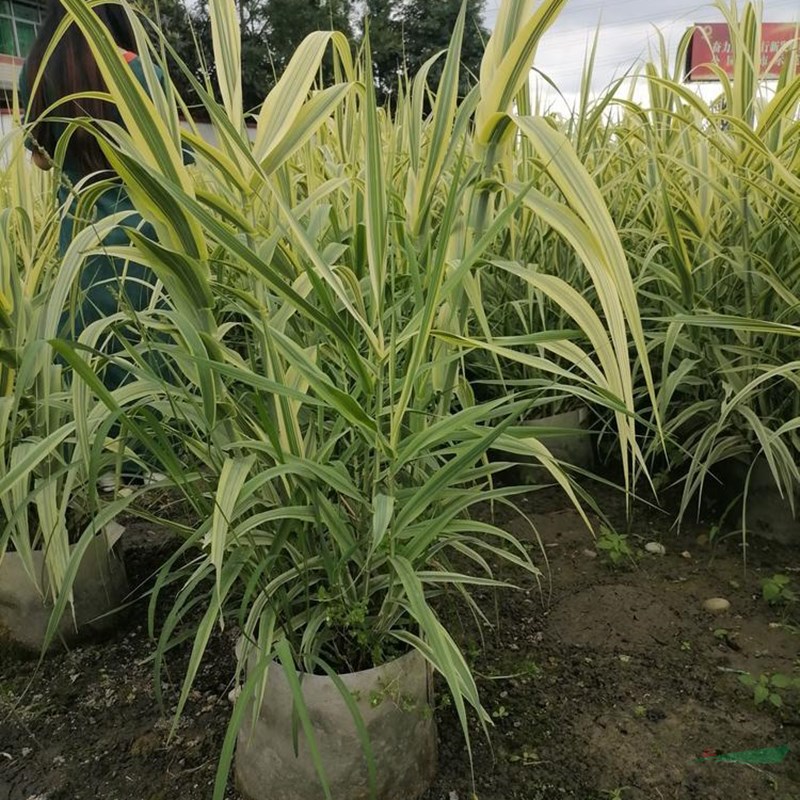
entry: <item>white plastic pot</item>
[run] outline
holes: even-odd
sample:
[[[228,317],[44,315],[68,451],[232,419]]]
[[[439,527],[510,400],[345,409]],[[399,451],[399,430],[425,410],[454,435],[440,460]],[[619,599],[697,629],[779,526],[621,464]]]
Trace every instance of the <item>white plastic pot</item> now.
[[[120,605],[129,588],[118,543],[123,527],[112,523],[91,542],[78,569],[73,586],[74,610],[68,605],[58,627],[57,642],[62,640],[68,644],[108,629],[117,623],[114,615],[102,616]],[[53,607],[46,602],[26,572],[18,553],[7,551],[0,562],[0,647],[14,647],[30,651],[41,651]],[[45,576],[44,559],[42,551],[34,551],[33,560],[38,575]]]
[[[415,650],[378,668],[339,676],[354,698],[367,730],[377,773],[376,800],[415,800],[429,788],[435,774],[437,761],[436,733],[432,705],[432,676],[428,663]],[[297,731],[298,753],[294,750],[292,692],[282,668],[275,663],[269,668],[266,693],[253,728],[252,708],[246,711],[237,742],[235,773],[237,788],[251,800],[322,800],[325,796],[302,729]],[[328,676],[302,675],[302,691],[333,800],[367,800],[370,796],[367,763],[352,715],[334,682]]]

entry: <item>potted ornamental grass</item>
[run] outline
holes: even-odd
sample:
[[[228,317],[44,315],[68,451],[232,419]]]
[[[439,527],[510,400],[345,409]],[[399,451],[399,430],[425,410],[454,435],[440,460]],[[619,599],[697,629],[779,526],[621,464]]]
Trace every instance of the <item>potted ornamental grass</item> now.
[[[798,358],[800,279],[796,256],[800,227],[800,208],[796,175],[800,87],[798,39],[791,40],[774,55],[777,77],[773,82],[762,79],[760,13],[757,3],[716,3],[730,33],[734,74],[720,73],[719,95],[711,100],[686,91],[682,73],[694,30],[688,30],[676,52],[646,65],[639,80],[650,96],[649,110],[635,104],[622,104],[613,140],[591,158],[603,168],[597,182],[610,187],[606,194],[635,275],[656,381],[655,405],[642,393],[635,406],[646,420],[659,416],[663,424],[642,442],[650,472],[683,488],[678,513],[681,519],[713,511],[720,530],[740,535],[744,548],[750,534],[790,544],[800,542],[797,508],[800,503],[800,362]]]
[[[511,343],[521,353],[531,356],[529,360],[500,357],[484,350],[475,351],[466,359],[467,371],[473,393],[484,400],[503,396],[512,391],[529,395],[533,402],[525,424],[535,429],[531,435],[541,438],[556,458],[565,465],[590,470],[595,460],[595,419],[591,410],[606,411],[609,403],[585,386],[582,373],[571,359],[561,360],[554,348],[570,341],[591,352],[592,344],[563,306],[517,273],[519,262],[507,258],[510,253],[525,254],[524,275],[556,275],[571,287],[588,295],[591,291],[591,279],[574,250],[558,231],[530,209],[524,208],[515,237],[508,235],[496,259],[489,264],[480,278],[480,290],[485,316],[485,325],[494,341]],[[518,473],[533,483],[541,473],[532,463],[519,465]],[[541,169],[535,158],[528,154],[516,171]],[[559,337],[554,342],[542,335],[542,331],[559,331]],[[559,188],[551,186],[547,189],[555,195]]]
[[[545,445],[518,423],[530,409],[530,399],[512,392],[489,401],[476,400],[463,373],[465,356],[478,349],[520,362],[533,358],[520,347],[473,325],[480,273],[523,207],[538,209],[580,253],[603,302],[603,319],[562,282],[519,271],[563,305],[594,350],[573,346],[559,330],[535,334],[552,342],[536,363],[555,378],[565,373],[564,360],[582,373],[581,386],[615,404],[623,461],[628,467],[636,461],[635,428],[625,406],[633,394],[627,349],[645,350],[629,273],[610,219],[592,181],[563,137],[541,121],[512,113],[514,98],[523,91],[536,44],[564,3],[505,0],[477,85],[465,99],[458,96],[462,11],[450,47],[412,76],[393,112],[376,106],[368,42],[355,60],[340,33],[318,33],[306,38],[257,115],[251,137],[242,107],[238,17],[232,1],[210,3],[218,86],[216,96],[196,80],[193,85],[216,132],[213,146],[178,120],[176,98],[139,92],[104,29],[79,0],[64,1],[90,42],[127,130],[108,125],[94,132],[158,241],[129,230],[130,244],[113,251],[152,268],[166,288],[164,303],[137,315],[140,344],[113,355],[113,362],[129,373],[128,391],[138,399],[124,407],[93,372],[90,347],[61,347],[83,390],[125,421],[128,430],[149,430],[140,442],[200,514],[183,547],[165,564],[153,593],[151,619],[160,666],[173,646],[191,636],[193,646],[176,707],[178,721],[216,628],[234,626],[238,634],[235,703],[214,794],[223,798],[233,757],[238,786],[248,798],[415,797],[424,792],[436,768],[431,677],[449,694],[469,744],[471,713],[486,731],[492,720],[481,703],[473,673],[440,613],[445,600],[459,600],[480,621],[487,621],[476,594],[508,586],[496,570],[509,564],[517,581],[535,584],[540,574],[529,546],[495,524],[477,505],[510,503],[525,487],[499,486],[494,477],[505,465],[486,458],[492,448],[537,459],[578,505],[571,484]],[[503,167],[524,138],[568,200],[560,205],[529,184],[519,185]],[[166,586],[179,587],[159,628],[156,611]],[[317,86],[319,64],[331,55],[335,84]],[[437,57],[444,62],[440,82],[431,86],[427,75]],[[180,157],[187,144],[197,156],[190,171]]]
[[[56,290],[58,265],[53,256],[58,227],[48,184],[35,176],[23,155],[21,128],[4,136],[3,147],[9,158],[5,171],[6,206],[0,215],[0,461],[0,645],[38,652],[56,640],[67,642],[108,628],[114,621],[108,613],[117,607],[128,590],[118,542],[122,529],[113,519],[129,502],[129,497],[102,504],[94,487],[98,472],[116,461],[113,441],[101,441],[92,456],[87,456],[96,441],[109,432],[109,413],[106,405],[90,399],[78,386],[68,387],[63,364],[57,362],[50,343],[67,302]],[[75,402],[81,402],[80,414],[75,413]]]

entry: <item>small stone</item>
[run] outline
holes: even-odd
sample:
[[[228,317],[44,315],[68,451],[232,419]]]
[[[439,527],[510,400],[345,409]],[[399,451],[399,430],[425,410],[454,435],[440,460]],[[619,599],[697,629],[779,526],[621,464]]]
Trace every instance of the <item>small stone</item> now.
[[[625,664],[630,663],[631,659],[632,658],[628,655],[619,655],[619,660],[620,662]]]
[[[685,550],[681,553],[681,557],[685,559],[689,560],[693,557],[692,556],[690,552]]]
[[[23,747],[21,751],[21,756],[26,757],[32,753],[33,752],[32,748],[28,747]]]
[[[666,548],[661,544],[657,542],[647,542],[644,547],[645,551],[651,554],[662,556],[666,554]]]
[[[719,614],[724,613],[730,609],[730,602],[723,598],[715,597],[704,601],[703,606],[705,610],[713,614]]]
[[[238,685],[231,689],[228,695],[228,699],[231,704],[235,704],[242,691],[242,685]]]
[[[593,559],[597,558],[597,552],[594,550],[588,549],[584,549],[582,552],[583,555],[588,558]]]

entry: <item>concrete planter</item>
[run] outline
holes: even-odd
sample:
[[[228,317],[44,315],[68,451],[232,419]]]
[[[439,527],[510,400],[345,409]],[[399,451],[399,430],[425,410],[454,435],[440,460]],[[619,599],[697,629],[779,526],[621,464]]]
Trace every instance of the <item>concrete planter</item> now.
[[[102,616],[121,604],[128,590],[126,574],[117,541],[123,530],[121,526],[112,524],[92,541],[79,567],[73,586],[75,606],[74,619],[69,605],[59,624],[57,638],[69,644],[111,628],[117,623],[114,615]],[[8,647],[37,652],[41,650],[53,607],[44,602],[40,593],[27,574],[17,553],[8,551],[0,562],[0,648]],[[34,564],[38,574],[45,576],[43,552],[33,552]]]
[[[436,733],[432,710],[432,676],[428,664],[415,650],[378,668],[339,676],[355,699],[368,733],[377,773],[377,791],[374,800],[416,800],[430,785],[436,772],[437,756]],[[270,667],[264,699],[253,728],[251,708],[246,712],[237,743],[235,770],[237,788],[251,800],[323,800],[324,793],[302,731],[298,732],[298,754],[294,752],[292,694],[281,666],[275,664]],[[366,762],[352,716],[333,681],[326,676],[303,675],[302,687],[333,800],[369,800],[370,794]]]

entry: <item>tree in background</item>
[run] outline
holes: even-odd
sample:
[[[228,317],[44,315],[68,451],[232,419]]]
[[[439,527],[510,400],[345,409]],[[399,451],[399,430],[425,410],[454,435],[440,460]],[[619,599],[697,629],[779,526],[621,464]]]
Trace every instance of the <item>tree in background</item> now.
[[[353,34],[350,24],[353,0],[236,0],[241,32],[243,97],[245,108],[256,110],[274,85],[301,41],[310,33],[317,30],[341,30],[351,39]],[[168,42],[200,81],[205,83],[206,71],[213,79],[214,65],[210,18],[207,0],[196,4],[178,0],[135,0],[140,10],[160,27]],[[191,106],[195,97],[190,82],[174,64],[170,64],[170,75],[181,96]],[[322,79],[330,82],[333,65],[328,63]]]
[[[456,21],[462,5],[462,0],[438,0],[431,2],[424,0],[406,0],[402,4],[402,22],[405,47],[405,66],[408,74],[415,75],[423,63],[436,53],[448,47]],[[467,0],[466,21],[461,56],[462,67],[459,90],[462,97],[476,83],[485,46],[489,34],[484,25],[485,0]],[[431,70],[430,80],[434,86],[438,83],[445,62],[441,58]]]
[[[447,48],[462,4],[462,0],[364,0],[363,9],[369,22],[370,40],[373,58],[374,77],[379,97],[382,101],[389,101],[396,96],[399,83],[403,74],[414,75],[425,61],[437,53]],[[462,70],[460,88],[462,96],[467,93],[476,80],[488,33],[484,26],[485,0],[467,0],[467,14],[462,53]],[[431,70],[430,79],[434,86],[438,82],[444,63],[442,58]]]
[[[319,30],[340,30],[351,39],[350,17],[352,0],[237,0],[242,40],[242,74],[244,107],[256,111],[282,73],[297,47],[309,33]],[[206,53],[212,53],[211,34],[207,2],[203,2],[196,14],[202,31],[201,42]],[[329,61],[323,67],[323,81],[330,82],[332,74],[332,65]]]
[[[244,103],[246,108],[257,110],[305,36],[316,30],[340,30],[353,39],[357,38],[352,24],[356,17],[368,19],[375,83],[380,102],[392,102],[403,74],[414,74],[428,58],[447,47],[463,0],[307,0],[237,0],[242,38],[242,71]],[[166,38],[195,76],[204,82],[204,64],[212,78],[214,70],[210,23],[207,0],[189,5],[183,0],[138,0],[139,7],[153,20],[158,20]],[[485,0],[467,0],[467,16],[462,53],[461,95],[465,94],[475,82],[488,33],[483,22]],[[170,74],[181,96],[192,106],[193,96],[189,81],[176,69],[170,68]],[[443,58],[432,69],[430,79],[435,86],[443,68]],[[332,63],[323,65],[323,81],[330,82],[332,75]],[[364,22],[360,31],[361,36],[368,25]]]
[[[367,27],[369,31],[373,68],[373,75],[379,102],[384,103],[396,94],[399,80],[404,68],[403,12],[404,4],[399,0],[366,0],[363,9],[367,22],[362,29],[361,36]]]
[[[267,24],[265,31],[267,44],[278,75],[284,70],[296,48],[309,33],[319,30],[339,30],[352,39],[350,20],[352,11],[352,0],[268,0],[265,4],[265,17]]]
[[[178,56],[189,68],[194,76],[203,83],[201,63],[194,37],[199,33],[198,25],[200,21],[195,10],[191,12],[183,0],[134,0],[134,7],[140,11],[160,29],[169,45],[174,49]],[[168,58],[168,67],[171,79],[181,97],[188,103],[193,103],[194,93],[191,84],[182,71],[177,67],[172,59]]]
[[[245,109],[257,110],[276,81],[276,71],[267,42],[269,26],[269,16],[271,3],[267,0],[237,0],[242,46],[242,79],[243,101]],[[211,52],[211,25],[207,21],[207,32],[204,37],[207,49]],[[208,3],[203,1],[201,9],[208,20]]]

